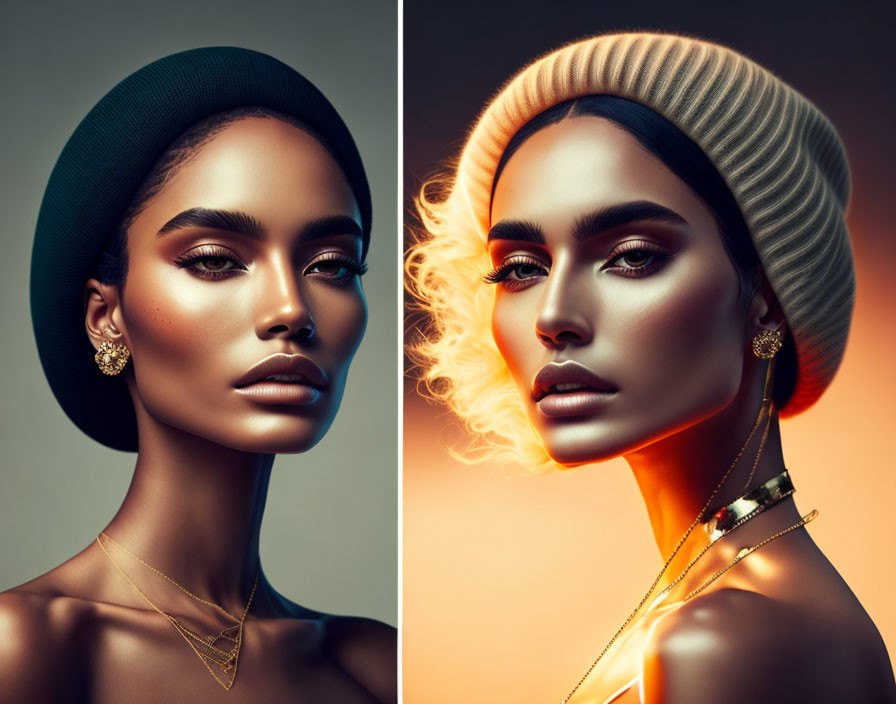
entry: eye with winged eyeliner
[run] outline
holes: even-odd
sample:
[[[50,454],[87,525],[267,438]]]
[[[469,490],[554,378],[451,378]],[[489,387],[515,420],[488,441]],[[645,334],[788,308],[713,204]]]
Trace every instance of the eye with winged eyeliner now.
[[[688,226],[687,221],[676,212],[655,202],[642,200],[604,207],[577,217],[568,235],[575,242],[584,242],[596,236],[618,231],[622,228],[648,227],[653,224],[663,224],[678,227]],[[653,242],[642,240],[626,240],[616,245],[599,269],[628,277],[646,276],[659,268],[671,256],[664,248]],[[505,289],[514,291],[526,288],[548,274],[549,268],[540,260],[529,255],[516,253],[507,257],[494,269],[483,276],[485,283],[501,283]],[[537,223],[523,220],[502,220],[492,227],[488,235],[488,242],[508,241],[530,243],[540,248],[548,243],[543,230]]]
[[[201,278],[216,279],[227,277],[238,271],[244,271],[248,268],[231,249],[217,245],[211,244],[196,247],[175,258],[174,262],[178,267],[185,268]],[[219,266],[228,264],[232,265],[224,268]]]
[[[337,285],[341,285],[346,283],[356,276],[361,276],[367,272],[367,262],[360,262],[354,258],[338,252],[329,251],[323,253],[311,261],[305,268],[303,272],[304,276],[313,276]]]
[[[492,284],[501,283],[507,290],[518,290],[527,287],[536,281],[539,277],[548,275],[548,267],[538,259],[525,255],[518,254],[509,256],[497,267],[483,276],[484,282]]]
[[[616,245],[599,269],[603,271],[610,271],[617,275],[629,277],[640,277],[645,276],[660,268],[671,255],[663,248],[653,242],[641,240],[626,240]],[[513,291],[525,288],[535,283],[541,278],[549,274],[549,267],[538,259],[524,254],[513,254],[504,259],[497,267],[484,275],[483,279],[486,283],[495,284],[501,283],[506,289]]]
[[[645,276],[659,268],[671,255],[664,249],[653,242],[641,240],[628,240],[618,244],[607,258],[606,263],[600,268],[603,270],[612,271],[616,274],[631,277]],[[628,263],[623,266],[615,263],[624,261],[628,258]]]
[[[196,247],[174,259],[174,263],[179,267],[187,269],[201,278],[214,279],[224,278],[240,271],[249,269],[231,249],[213,244]],[[323,280],[338,285],[346,283],[355,276],[360,276],[366,273],[368,264],[342,252],[328,251],[315,256],[303,269],[303,275]]]

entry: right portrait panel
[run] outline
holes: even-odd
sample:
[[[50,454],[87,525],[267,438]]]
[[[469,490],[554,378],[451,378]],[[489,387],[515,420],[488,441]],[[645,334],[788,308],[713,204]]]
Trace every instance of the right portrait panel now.
[[[406,374],[404,408],[403,627],[404,702],[421,703],[697,704],[703,702],[896,702],[892,657],[896,652],[894,532],[890,506],[896,487],[890,444],[896,386],[893,364],[896,245],[888,205],[894,182],[891,28],[896,12],[877,3],[779,3],[729,7],[707,2],[601,4],[440,3],[418,0],[404,6],[404,137],[406,220]]]

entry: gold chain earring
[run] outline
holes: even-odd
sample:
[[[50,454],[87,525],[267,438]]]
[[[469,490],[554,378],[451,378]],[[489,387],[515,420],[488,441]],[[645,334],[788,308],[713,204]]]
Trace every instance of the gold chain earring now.
[[[765,359],[770,359],[774,357],[781,348],[783,335],[780,330],[763,330],[752,339],[752,348],[754,353],[758,358]]]
[[[125,367],[130,356],[130,350],[123,344],[104,340],[95,355],[95,360],[100,370],[103,374],[112,376],[120,373]]]

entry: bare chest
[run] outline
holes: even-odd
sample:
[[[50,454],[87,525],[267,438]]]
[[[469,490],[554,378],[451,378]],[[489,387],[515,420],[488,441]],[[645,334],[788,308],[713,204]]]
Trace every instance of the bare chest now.
[[[270,702],[327,702],[353,704],[373,704],[371,696],[327,655],[319,625],[303,623],[270,624],[248,621],[245,625],[238,658],[227,671],[215,665],[214,661],[201,657],[171,624],[151,621],[147,623],[106,625],[95,633],[83,666],[87,672],[83,679],[83,699],[98,704],[126,702],[136,704],[165,701],[225,702],[231,704]]]

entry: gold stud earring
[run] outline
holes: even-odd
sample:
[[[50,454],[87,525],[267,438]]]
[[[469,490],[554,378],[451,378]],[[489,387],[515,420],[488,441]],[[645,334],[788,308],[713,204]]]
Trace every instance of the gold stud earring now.
[[[100,370],[103,374],[112,376],[120,373],[125,367],[130,356],[128,348],[123,344],[104,340],[95,355],[95,360]]]
[[[765,359],[770,359],[774,357],[781,348],[783,335],[780,330],[763,330],[752,339],[752,348],[754,353],[758,358]]]

